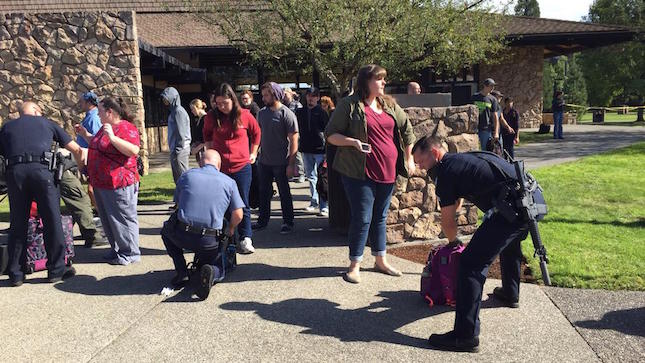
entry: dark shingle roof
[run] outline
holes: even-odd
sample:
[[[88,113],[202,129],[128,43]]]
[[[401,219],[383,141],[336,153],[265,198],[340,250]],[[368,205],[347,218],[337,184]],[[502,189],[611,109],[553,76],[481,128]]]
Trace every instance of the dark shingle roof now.
[[[505,31],[508,36],[534,35],[541,34],[556,34],[579,33],[610,32],[629,30],[626,27],[619,26],[571,21],[552,19],[527,17],[513,16],[508,16],[502,24]]]
[[[210,27],[205,23],[196,19],[193,15],[185,13],[137,13],[136,18],[137,30],[139,38],[143,39],[150,44],[156,47],[208,47],[227,46],[228,42],[226,38],[222,36],[215,26]]]
[[[227,45],[226,39],[214,28],[194,19],[186,13],[200,6],[211,4],[215,1],[236,1],[233,0],[36,0],[0,0],[0,13],[21,12],[60,12],[133,10],[137,12],[137,25],[139,37],[155,47],[214,47]],[[548,36],[553,35],[592,36],[596,34],[603,35],[620,33],[631,34],[635,31],[624,27],[608,25],[540,18],[508,16],[501,24],[509,39],[523,39],[526,43],[531,36],[538,43],[549,42]],[[263,1],[259,0],[255,2],[248,1],[240,2],[240,11],[256,10]],[[632,36],[621,36],[621,41]]]

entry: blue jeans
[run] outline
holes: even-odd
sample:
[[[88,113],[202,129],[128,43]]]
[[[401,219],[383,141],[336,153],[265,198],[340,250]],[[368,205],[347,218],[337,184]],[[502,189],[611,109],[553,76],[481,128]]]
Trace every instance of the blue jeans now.
[[[492,131],[490,130],[478,130],[478,135],[480,143],[480,149],[484,151],[486,150],[486,145],[488,141],[492,136]]]
[[[363,252],[369,235],[370,243],[373,256],[385,256],[386,252],[386,220],[392,194],[394,187],[394,183],[386,184],[374,182],[368,178],[362,180],[349,177],[343,175],[342,180],[345,191],[350,205],[351,217],[348,236],[349,238],[349,256],[351,261],[361,261],[363,257]]]
[[[288,225],[293,226],[294,222],[293,203],[287,176],[286,171],[287,165],[277,166],[272,166],[258,163],[259,179],[259,188],[260,196],[258,224],[263,225],[268,224],[270,218],[271,200],[273,193],[272,183],[274,178],[278,187],[282,211],[283,223]]]
[[[313,207],[320,207],[321,210],[327,208],[327,200],[319,200],[318,192],[316,188],[317,180],[317,170],[319,165],[323,163],[325,156],[324,154],[317,154],[303,153],[303,158],[305,170],[305,175],[309,182],[310,188],[311,200],[310,205]]]
[[[554,139],[560,138],[564,137],[562,135],[563,112],[559,111],[561,112],[555,112],[553,113],[554,127]]]
[[[238,226],[238,233],[241,240],[247,237],[252,238],[251,220],[251,216],[249,204],[249,194],[252,177],[252,171],[251,164],[247,164],[240,170],[235,173],[227,174],[230,177],[236,182],[240,195],[245,205],[243,209],[243,219]]]

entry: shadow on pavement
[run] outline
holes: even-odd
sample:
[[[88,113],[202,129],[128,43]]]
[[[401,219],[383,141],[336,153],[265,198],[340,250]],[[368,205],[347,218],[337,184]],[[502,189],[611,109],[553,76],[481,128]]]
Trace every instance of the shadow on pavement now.
[[[560,223],[575,224],[583,224],[604,225],[608,225],[624,227],[631,228],[645,228],[645,218],[638,218],[635,220],[629,222],[625,222],[616,220],[612,221],[601,221],[593,219],[591,220],[581,220],[565,218],[550,218],[547,216],[543,223],[556,222]]]
[[[396,331],[409,324],[428,317],[451,311],[451,307],[443,306],[429,308],[423,303],[417,291],[405,291],[384,291],[377,294],[383,299],[367,306],[356,309],[341,309],[337,303],[322,299],[308,299],[296,298],[270,304],[254,302],[231,302],[220,305],[221,309],[237,311],[253,311],[260,317],[266,320],[307,328],[300,333],[334,337],[343,342],[372,342],[376,341],[420,348],[428,348],[426,338],[412,337]],[[482,303],[482,308],[490,308],[489,300]],[[432,327],[428,325],[428,337],[432,331]]]
[[[641,308],[636,308],[614,311],[606,313],[600,320],[595,320],[579,321],[574,323],[575,326],[582,328],[600,330],[613,330],[625,334],[635,336],[645,337],[645,307],[639,307]]]
[[[251,281],[278,281],[293,280],[309,278],[334,277],[339,277],[346,271],[346,267],[287,267],[275,266],[258,263],[245,264],[238,265],[236,269],[229,273],[223,283],[229,283]]]
[[[78,246],[75,246],[75,251],[76,255],[72,260],[74,264],[108,263],[103,257],[107,253],[108,249],[106,248],[93,248],[89,249]],[[155,249],[140,247],[141,255],[144,256],[152,256],[167,255],[167,251],[160,249]]]
[[[111,276],[98,280],[95,276],[83,275],[78,275],[53,286],[57,289],[65,292],[96,296],[147,295],[152,295],[159,294],[161,290],[174,275],[174,271],[166,271],[149,272],[144,274],[119,276]]]

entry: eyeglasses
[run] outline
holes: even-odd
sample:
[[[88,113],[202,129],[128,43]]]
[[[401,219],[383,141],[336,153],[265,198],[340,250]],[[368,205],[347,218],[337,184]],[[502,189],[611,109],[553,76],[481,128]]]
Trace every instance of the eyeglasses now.
[[[233,101],[230,99],[226,99],[225,101],[217,102],[215,102],[216,106],[218,107],[222,107],[226,106],[231,102]]]

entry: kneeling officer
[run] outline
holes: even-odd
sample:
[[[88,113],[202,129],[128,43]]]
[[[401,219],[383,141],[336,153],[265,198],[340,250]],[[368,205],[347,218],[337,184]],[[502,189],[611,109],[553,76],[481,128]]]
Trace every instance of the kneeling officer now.
[[[81,164],[81,148],[60,126],[42,116],[42,111],[36,103],[27,101],[22,104],[19,118],[5,123],[0,131],[0,153],[5,157],[6,175],[10,207],[9,258],[8,272],[12,286],[20,286],[25,279],[24,272],[26,261],[28,221],[31,203],[34,199],[38,206],[39,214],[43,220],[45,249],[48,257],[47,266],[49,282],[56,282],[64,278],[75,274],[73,267],[67,268],[65,264],[65,244],[60,215],[60,194],[52,171],[54,154],[51,150],[53,140],[74,154],[77,163]]]
[[[240,196],[235,181],[219,171],[221,164],[221,159],[217,151],[209,149],[204,154],[200,163],[201,167],[191,169],[183,173],[178,180],[175,192],[175,198],[178,208],[164,224],[161,233],[164,244],[169,255],[173,260],[177,275],[172,280],[172,285],[179,288],[188,282],[188,272],[182,249],[188,249],[195,252],[196,258],[200,263],[200,285],[195,293],[202,299],[206,299],[214,282],[220,275],[217,258],[219,244],[222,238],[232,238],[238,225],[243,217],[243,209],[245,205]],[[230,221],[223,231],[224,215],[230,212]]]
[[[446,153],[440,140],[433,136],[426,136],[417,141],[413,148],[414,159],[420,168],[428,170],[436,185],[436,193],[441,209],[441,224],[443,232],[450,242],[457,240],[456,212],[461,198],[466,198],[487,214],[484,221],[475,233],[460,258],[457,287],[456,312],[454,330],[444,334],[432,334],[429,339],[430,345],[440,350],[477,352],[479,347],[479,314],[483,287],[489,267],[497,255],[500,255],[502,278],[502,288],[495,288],[494,296],[510,307],[518,307],[519,294],[521,251],[520,243],[528,236],[528,225],[520,218],[510,221],[497,211],[497,201],[508,180],[500,171],[510,175],[516,175],[513,165],[495,155],[486,153],[462,153],[458,154]]]

